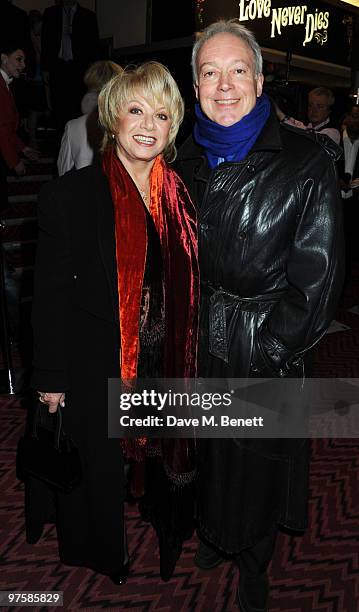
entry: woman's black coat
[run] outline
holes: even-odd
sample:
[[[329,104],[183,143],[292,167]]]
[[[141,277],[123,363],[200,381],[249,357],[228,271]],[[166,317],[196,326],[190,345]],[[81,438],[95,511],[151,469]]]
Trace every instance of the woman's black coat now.
[[[122,453],[119,440],[107,438],[107,378],[119,376],[119,337],[114,219],[112,201],[107,181],[98,164],[67,175],[47,185],[39,196],[39,238],[35,277],[33,312],[34,339],[35,343],[33,385],[37,390],[51,392],[65,391],[64,429],[72,436],[80,451],[84,465],[84,483],[70,495],[61,494],[56,497],[58,536],[60,556],[64,563],[87,566],[105,574],[119,573],[124,559],[123,522],[124,481]],[[29,541],[37,540],[53,501],[48,489],[36,481],[27,486],[27,530]]]
[[[335,164],[339,149],[322,136],[307,135],[300,130],[281,126],[272,113],[249,155],[240,163],[222,163],[211,172],[202,149],[189,138],[180,149],[176,167],[198,208],[201,293],[199,372],[204,377],[221,378],[301,376],[309,349],[319,341],[333,317],[341,290],[343,273],[342,234]],[[200,460],[198,510],[200,529],[207,539],[230,554],[257,543],[277,522],[295,530],[305,528],[308,484],[308,446],[305,440],[218,440],[201,440],[199,456]]]

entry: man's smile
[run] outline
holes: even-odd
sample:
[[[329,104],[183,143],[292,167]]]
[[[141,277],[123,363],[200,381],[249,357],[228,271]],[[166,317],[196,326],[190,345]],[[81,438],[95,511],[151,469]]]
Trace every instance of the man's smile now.
[[[214,101],[217,102],[215,103],[222,105],[232,105],[237,103],[238,101],[239,103],[239,99],[218,99]]]

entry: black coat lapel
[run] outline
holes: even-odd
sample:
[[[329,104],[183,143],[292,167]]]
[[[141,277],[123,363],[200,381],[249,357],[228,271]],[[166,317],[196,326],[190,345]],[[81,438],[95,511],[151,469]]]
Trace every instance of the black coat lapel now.
[[[180,149],[174,166],[175,169],[180,175],[185,184],[196,207],[199,210],[201,206],[206,188],[211,175],[211,171],[202,148],[197,145],[190,135]]]

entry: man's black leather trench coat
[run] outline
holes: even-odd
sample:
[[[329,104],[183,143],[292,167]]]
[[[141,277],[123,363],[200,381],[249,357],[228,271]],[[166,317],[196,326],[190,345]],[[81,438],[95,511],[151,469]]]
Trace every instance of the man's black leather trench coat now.
[[[343,238],[335,162],[340,150],[325,137],[280,125],[272,113],[251,152],[240,163],[223,163],[211,171],[202,150],[189,138],[180,149],[176,166],[198,208],[201,291],[199,374],[204,377],[219,378],[302,376],[305,370],[306,354],[321,338],[334,315],[342,287],[343,271]],[[207,539],[229,554],[256,544],[276,523],[298,530],[306,528],[308,485],[308,443],[304,440],[230,440],[217,439],[199,441],[198,518],[200,530]]]

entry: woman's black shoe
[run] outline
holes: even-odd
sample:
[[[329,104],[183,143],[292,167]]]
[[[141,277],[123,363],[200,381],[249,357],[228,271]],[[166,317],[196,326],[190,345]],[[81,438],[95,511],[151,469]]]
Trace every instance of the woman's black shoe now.
[[[130,565],[129,560],[128,562],[124,564],[121,571],[115,574],[111,574],[109,577],[114,584],[117,585],[121,585],[126,583],[129,573],[129,569]]]

